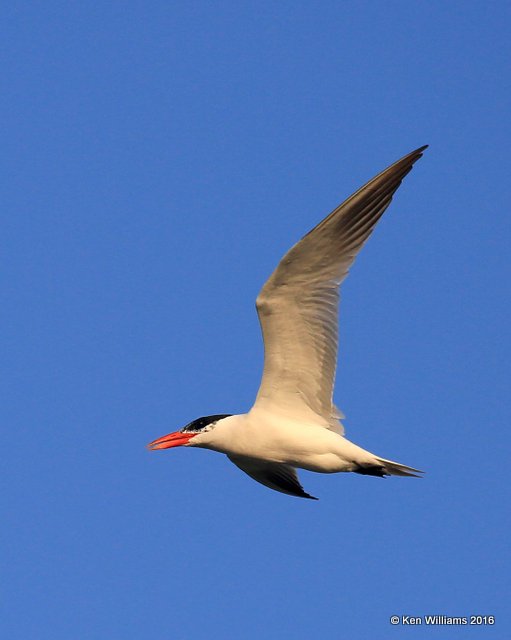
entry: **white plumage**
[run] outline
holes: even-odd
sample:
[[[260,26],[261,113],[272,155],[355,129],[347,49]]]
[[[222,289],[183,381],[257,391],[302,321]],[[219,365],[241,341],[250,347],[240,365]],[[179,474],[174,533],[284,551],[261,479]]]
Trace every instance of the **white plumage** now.
[[[294,495],[311,498],[300,485],[295,468],[325,473],[352,471],[363,474],[380,476],[391,475],[414,476],[421,471],[376,456],[346,439],[340,420],[343,416],[332,400],[338,345],[338,317],[340,286],[355,258],[389,204],[396,190],[426,147],[421,147],[407,155],[379,174],[344,202],[287,252],[260,292],[256,304],[263,334],[265,352],[263,378],[254,406],[247,414],[210,416],[197,419],[179,431],[155,440],[148,446],[153,450],[182,445],[203,447],[224,453],[240,468],[257,481],[275,490]]]

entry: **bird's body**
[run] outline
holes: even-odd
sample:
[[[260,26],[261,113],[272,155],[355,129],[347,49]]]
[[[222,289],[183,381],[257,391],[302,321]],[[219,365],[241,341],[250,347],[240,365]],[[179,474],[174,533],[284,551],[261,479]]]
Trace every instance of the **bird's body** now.
[[[285,415],[254,408],[247,414],[235,415],[222,419],[212,430],[196,436],[193,440],[193,446],[208,448],[238,458],[244,457],[282,464],[321,473],[332,473],[346,471],[355,471],[360,464],[378,464],[375,456],[317,422],[308,423]]]
[[[232,462],[257,481],[275,490],[297,496],[311,498],[300,485],[295,468],[324,473],[351,472],[382,477],[387,475],[416,476],[421,471],[377,456],[346,439],[341,421],[343,415],[332,402],[337,353],[340,286],[356,256],[390,202],[401,182],[426,147],[422,147],[402,158],[370,181],[338,207],[288,251],[261,290],[256,303],[264,338],[265,354],[263,378],[254,406],[248,413],[237,415],[222,414],[198,418],[179,431],[157,439],[148,446],[153,450],[181,446],[202,447],[226,454]]]

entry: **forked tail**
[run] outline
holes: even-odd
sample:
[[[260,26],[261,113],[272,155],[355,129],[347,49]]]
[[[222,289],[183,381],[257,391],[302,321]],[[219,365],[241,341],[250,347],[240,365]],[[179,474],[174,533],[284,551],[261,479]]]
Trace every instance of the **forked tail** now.
[[[421,477],[424,472],[408,466],[392,461],[375,456],[374,457],[375,462],[367,463],[359,463],[354,472],[364,475],[370,475],[380,477],[385,477],[391,475],[407,477]]]
[[[424,472],[414,468],[392,461],[378,457],[377,459],[382,465],[384,469],[385,475],[391,475],[409,477],[421,477]]]

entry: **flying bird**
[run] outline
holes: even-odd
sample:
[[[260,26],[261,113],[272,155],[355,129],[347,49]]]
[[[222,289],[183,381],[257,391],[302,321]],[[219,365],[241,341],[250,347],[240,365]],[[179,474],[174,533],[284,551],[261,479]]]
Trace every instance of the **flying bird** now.
[[[381,477],[392,475],[420,477],[421,471],[378,456],[358,446],[344,437],[343,414],[332,402],[338,345],[338,311],[341,285],[357,255],[386,209],[403,179],[422,155],[427,145],[406,155],[372,179],[341,204],[286,253],[258,295],[256,305],[264,341],[264,368],[261,384],[253,407],[245,414],[222,414],[200,417],[179,430],[154,440],[148,446],[152,451],[180,446],[206,448],[225,454],[238,467],[256,481],[279,492],[304,498],[317,499],[305,492],[297,476],[296,468],[322,473],[350,472]]]

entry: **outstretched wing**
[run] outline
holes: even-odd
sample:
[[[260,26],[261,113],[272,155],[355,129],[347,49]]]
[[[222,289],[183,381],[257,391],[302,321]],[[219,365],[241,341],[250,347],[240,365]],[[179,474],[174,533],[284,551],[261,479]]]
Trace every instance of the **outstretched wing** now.
[[[269,408],[302,419],[310,419],[342,434],[343,430],[338,418],[342,416],[332,403],[338,344],[338,318],[339,288],[355,258],[389,204],[401,182],[424,152],[425,146],[408,154],[375,177],[339,206],[293,247],[285,255],[260,292],[256,304],[263,335],[265,352],[263,377],[254,408]]]
[[[228,458],[239,468],[256,481],[274,490],[290,495],[317,500],[317,499],[304,491],[298,479],[297,473],[293,466],[280,463],[269,462],[257,459],[240,456],[234,456],[228,455]]]

